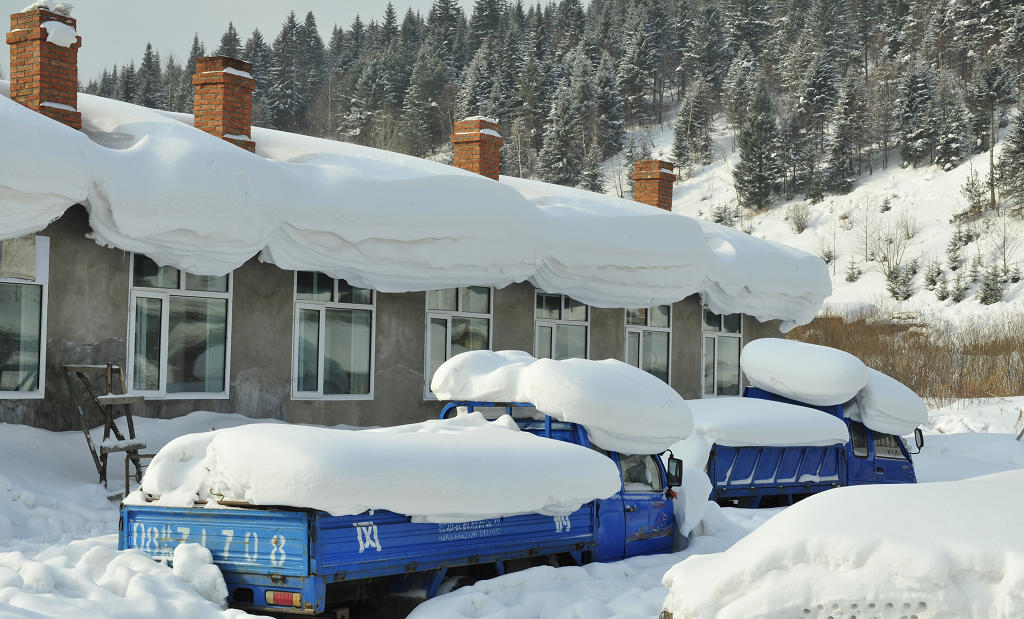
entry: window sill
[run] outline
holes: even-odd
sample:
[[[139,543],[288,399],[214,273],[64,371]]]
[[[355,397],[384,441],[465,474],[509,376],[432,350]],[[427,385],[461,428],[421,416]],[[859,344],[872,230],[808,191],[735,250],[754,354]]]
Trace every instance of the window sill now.
[[[208,393],[204,392],[190,393],[174,393],[166,394],[164,393],[129,391],[128,395],[142,397],[147,400],[226,400],[230,399],[230,394],[226,392],[218,393]]]
[[[373,393],[368,394],[346,395],[306,395],[294,393],[290,396],[292,401],[304,401],[317,402],[322,401],[326,402],[337,401],[371,401],[375,398]]]
[[[40,391],[30,392],[0,391],[0,400],[40,400],[45,398],[44,393]]]

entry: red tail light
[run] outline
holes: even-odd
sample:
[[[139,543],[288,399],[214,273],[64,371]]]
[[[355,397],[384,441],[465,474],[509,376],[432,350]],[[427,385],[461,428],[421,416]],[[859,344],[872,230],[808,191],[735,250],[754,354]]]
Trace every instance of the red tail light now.
[[[273,591],[268,590],[265,595],[267,605],[284,606],[290,606],[296,608],[301,608],[302,602],[300,593]]]

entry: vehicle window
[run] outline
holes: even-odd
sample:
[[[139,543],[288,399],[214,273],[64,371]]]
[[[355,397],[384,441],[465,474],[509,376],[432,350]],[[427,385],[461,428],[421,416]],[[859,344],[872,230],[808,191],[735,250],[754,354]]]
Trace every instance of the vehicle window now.
[[[660,470],[654,456],[642,455],[620,455],[620,465],[624,491],[654,491],[659,492],[663,490]]]
[[[874,432],[874,443],[876,456],[879,457],[904,460],[905,457],[900,447],[898,438],[894,435]]]
[[[854,456],[859,457],[868,457],[868,449],[867,438],[865,428],[860,422],[850,422],[850,430],[852,449]]]

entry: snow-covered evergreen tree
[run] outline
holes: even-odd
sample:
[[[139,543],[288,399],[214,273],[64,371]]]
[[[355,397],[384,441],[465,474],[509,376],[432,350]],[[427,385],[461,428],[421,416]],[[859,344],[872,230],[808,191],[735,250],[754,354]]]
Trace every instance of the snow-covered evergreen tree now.
[[[182,107],[179,111],[188,113],[192,113],[193,109],[194,90],[192,83],[192,77],[194,76],[197,58],[205,56],[205,46],[199,41],[197,33],[194,36],[188,59],[183,68],[183,72],[181,78],[181,87]]]
[[[583,161],[580,179],[579,187],[586,190],[598,193],[604,193],[605,189],[605,184],[603,174],[600,167],[601,161],[596,147],[592,147],[586,154]]]
[[[272,51],[259,30],[255,29],[248,39],[242,52],[243,59],[252,64],[252,75],[256,83],[253,95],[253,123],[259,126],[265,126],[271,123],[268,96],[270,85],[270,73],[272,65]]]
[[[158,109],[166,109],[166,93],[164,92],[162,70],[158,53],[154,51],[151,44],[147,43],[140,66],[135,74],[135,83],[134,90],[131,95],[130,101],[138,105]]]
[[[672,154],[673,161],[679,169],[687,172],[698,166],[710,165],[712,158],[713,99],[713,84],[699,73],[694,76],[687,93],[680,105],[674,127]]]
[[[647,28],[644,10],[641,4],[636,4],[629,11],[624,28],[624,40],[623,55],[619,63],[618,81],[624,107],[625,118],[628,123],[644,123],[650,118],[650,91],[652,86],[655,61],[654,43]]]
[[[115,94],[115,98],[124,101],[133,101],[137,87],[136,71],[133,59],[129,64],[121,69]]]
[[[214,55],[219,56],[225,56],[238,59],[242,58],[242,46],[240,38],[232,22],[229,22],[227,29],[221,38],[218,48],[215,50]]]
[[[993,265],[986,269],[981,279],[981,283],[978,290],[977,295],[979,302],[985,305],[990,305],[1002,301],[1005,289],[1003,274],[998,265]]]
[[[997,180],[1001,196],[1007,203],[1012,213],[1020,215],[1024,213],[1024,113],[1018,113],[1014,119],[1013,124],[1000,154],[996,168]]]
[[[580,133],[578,110],[574,104],[571,79],[567,77],[561,81],[556,92],[546,124],[542,147],[538,157],[538,173],[541,179],[547,182],[570,186],[575,186],[579,181],[583,155],[582,149],[583,139]]]
[[[300,71],[298,41],[298,33],[299,25],[293,10],[283,23],[281,31],[275,39],[272,54],[273,62],[270,69],[271,86],[267,94],[268,107],[274,127],[286,130],[294,129],[300,119],[306,103],[303,97],[303,90],[306,84],[306,76]]]
[[[856,83],[851,82],[846,85],[833,114],[833,127],[829,142],[828,153],[824,171],[824,185],[827,190],[843,194],[850,192],[858,172],[857,165],[859,158],[859,144],[866,118],[860,89]]]
[[[764,82],[759,85],[750,107],[746,124],[739,133],[737,138],[740,156],[733,173],[737,197],[741,206],[757,210],[765,208],[776,189],[781,173],[778,154],[779,146],[779,133],[775,118],[775,108]]]
[[[596,72],[596,91],[595,95],[597,122],[597,151],[601,159],[607,159],[622,148],[625,136],[625,122],[623,105],[617,80],[615,64],[608,52],[603,52]]]
[[[900,108],[899,112],[900,124],[900,152],[904,163],[916,167],[933,161],[937,142],[939,122],[934,97],[934,79],[929,69],[920,66],[911,70],[906,76],[900,86]]]

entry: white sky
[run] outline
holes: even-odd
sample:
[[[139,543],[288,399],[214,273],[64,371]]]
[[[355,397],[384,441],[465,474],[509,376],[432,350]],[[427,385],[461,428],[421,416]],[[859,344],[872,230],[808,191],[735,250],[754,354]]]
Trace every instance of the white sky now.
[[[84,84],[115,63],[122,64],[134,58],[137,66],[148,40],[161,52],[161,60],[166,62],[166,54],[171,51],[180,62],[186,59],[195,31],[206,45],[208,53],[215,49],[229,21],[233,22],[243,42],[254,28],[259,28],[268,43],[272,42],[288,12],[293,9],[301,21],[309,10],[313,11],[322,35],[327,40],[335,23],[347,29],[357,13],[366,22],[381,18],[387,0],[158,0],[135,0],[130,2],[109,0],[70,0],[74,6],[72,16],[78,20],[78,31],[84,40],[79,55],[79,79]],[[400,20],[410,6],[425,16],[433,0],[392,0]],[[25,7],[32,0],[0,0],[4,31],[8,31],[10,23],[6,16]],[[5,77],[9,76],[9,52],[7,44],[0,41],[0,66]],[[460,0],[467,13],[471,12],[473,0]]]

